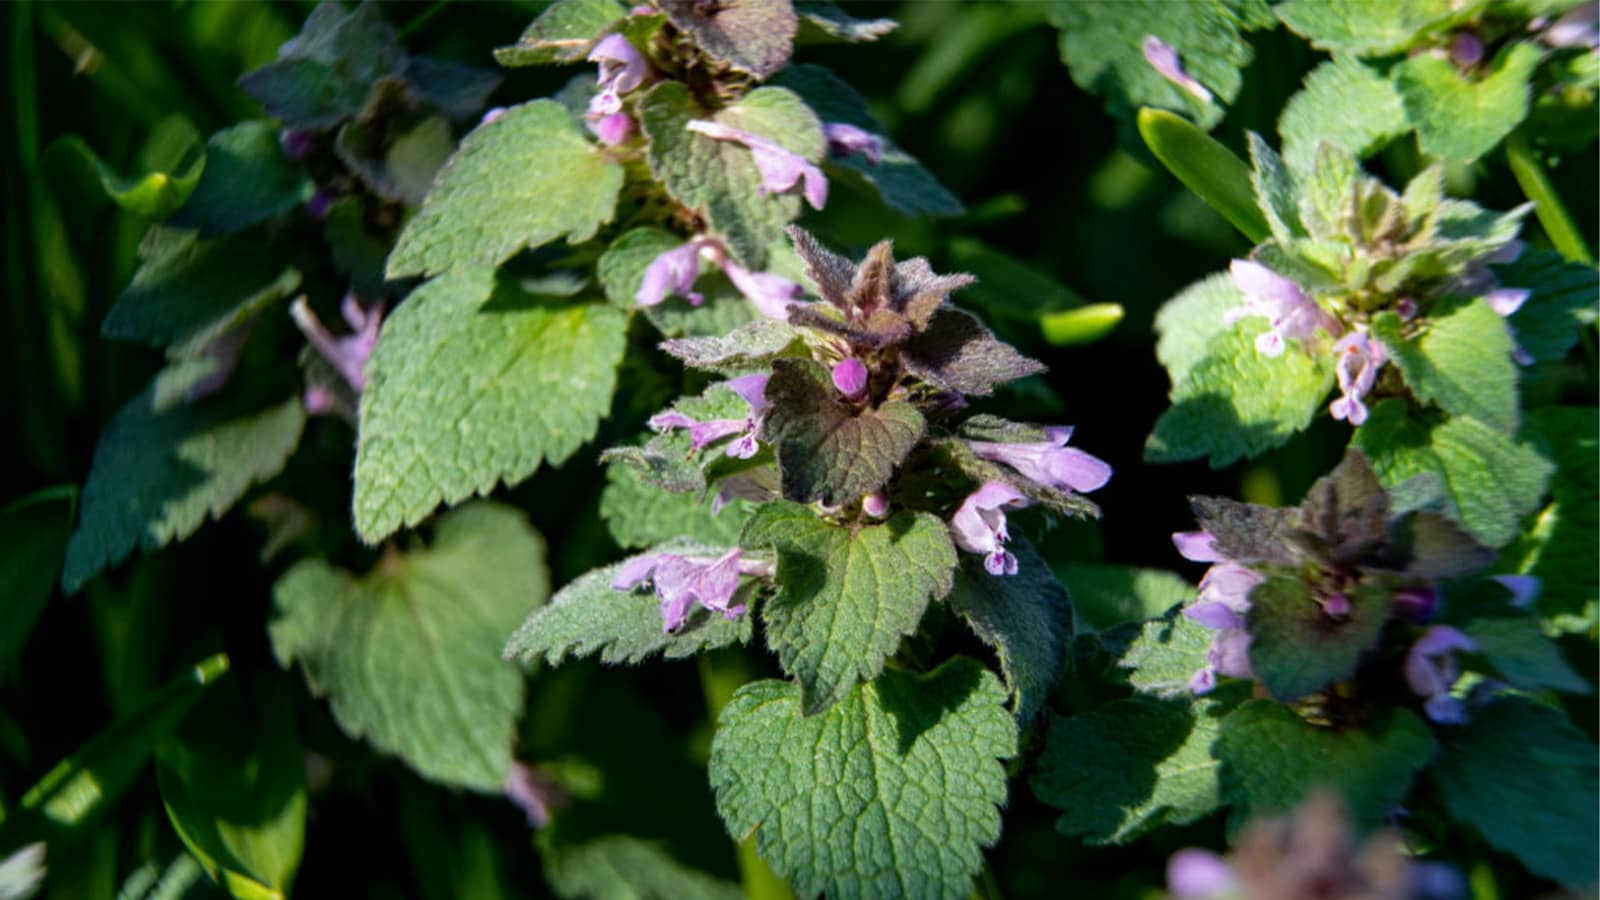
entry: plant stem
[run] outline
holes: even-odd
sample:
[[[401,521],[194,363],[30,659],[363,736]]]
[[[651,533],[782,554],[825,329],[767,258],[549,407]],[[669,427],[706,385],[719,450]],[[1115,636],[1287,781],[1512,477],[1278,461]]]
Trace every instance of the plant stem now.
[[[1536,216],[1555,249],[1568,261],[1593,265],[1594,259],[1582,234],[1559,197],[1547,174],[1525,138],[1519,134],[1513,134],[1505,141],[1507,160],[1513,175],[1527,198],[1535,202]]]
[[[698,658],[698,666],[709,715],[714,725],[716,720],[737,689],[751,678],[744,655],[736,647],[702,654]],[[747,900],[793,900],[793,894],[785,882],[773,873],[756,852],[754,834],[737,842],[736,848],[742,886]]]

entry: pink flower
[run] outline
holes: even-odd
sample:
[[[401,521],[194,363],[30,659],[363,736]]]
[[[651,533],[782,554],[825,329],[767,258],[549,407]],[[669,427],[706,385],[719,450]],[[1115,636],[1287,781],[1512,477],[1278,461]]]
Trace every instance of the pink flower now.
[[[1153,35],[1146,34],[1143,39],[1142,50],[1146,61],[1160,74],[1169,81],[1198,99],[1203,103],[1210,103],[1213,99],[1213,94],[1203,85],[1187,73],[1183,67],[1178,52],[1171,46]]]
[[[759,449],[757,438],[760,424],[768,407],[764,392],[769,375],[754,374],[731,379],[722,383],[745,400],[750,412],[744,419],[716,419],[699,422],[680,412],[672,410],[652,416],[648,423],[657,432],[683,427],[690,431],[692,450],[698,450],[712,443],[731,436],[738,436],[725,450],[727,456],[745,459],[753,457]]]
[[[1329,405],[1333,419],[1345,420],[1355,427],[1361,425],[1368,418],[1368,410],[1362,401],[1374,386],[1378,373],[1389,359],[1381,343],[1370,338],[1366,332],[1357,330],[1348,334],[1335,343],[1334,350],[1337,355],[1336,373],[1341,396]]]
[[[789,305],[799,300],[803,292],[798,284],[773,273],[754,272],[737,263],[717,239],[701,235],[678,247],[659,254],[647,267],[635,300],[641,306],[655,306],[671,295],[683,295],[693,304],[697,305],[704,301],[702,295],[693,291],[692,287],[699,276],[701,252],[709,254],[719,265],[740,292],[765,316],[780,320],[787,320]]]
[[[1271,329],[1257,338],[1255,348],[1264,355],[1275,358],[1283,353],[1286,339],[1304,340],[1314,337],[1319,329],[1336,336],[1340,330],[1338,323],[1294,282],[1257,263],[1237,258],[1230,264],[1230,273],[1236,287],[1245,295],[1246,304],[1224,313],[1224,322],[1231,324],[1239,318],[1257,316],[1269,318]]]
[[[856,126],[845,123],[824,123],[823,128],[824,136],[828,142],[829,154],[834,157],[842,158],[858,153],[865,157],[869,164],[875,166],[881,163],[884,139]]]
[[[586,118],[587,125],[605,146],[614,146],[626,140],[634,132],[634,124],[632,119],[627,113],[619,111],[593,118]]]
[[[367,310],[353,293],[348,293],[341,304],[341,313],[354,332],[341,338],[333,336],[320,321],[303,296],[293,303],[290,310],[292,318],[317,353],[341,376],[355,393],[360,394],[365,384],[364,367],[376,344],[384,312],[381,302]],[[313,411],[320,411],[322,404],[308,393],[306,404]]]
[[[1005,513],[1006,508],[1018,509],[1027,506],[1030,501],[1009,485],[1002,482],[987,482],[967,497],[948,523],[957,547],[968,552],[985,554],[985,569],[994,576],[1017,574],[1018,564],[1016,557],[1003,547],[1009,539]]]
[[[742,559],[740,548],[734,548],[719,557],[691,556],[668,552],[649,553],[629,560],[622,565],[612,583],[614,590],[629,591],[649,580],[659,600],[665,632],[671,632],[681,624],[696,603],[729,619],[735,618],[745,611],[745,605],[733,603],[742,575],[771,576],[775,570],[771,562]]]
[[[1461,674],[1454,657],[1456,651],[1473,651],[1478,647],[1471,638],[1454,628],[1447,626],[1432,626],[1414,643],[1407,655],[1404,665],[1404,673],[1408,684],[1418,696],[1424,698],[1424,711],[1430,720],[1443,724],[1462,724],[1465,720],[1465,711],[1460,701],[1450,695],[1450,690]]]
[[[1005,464],[1033,482],[1062,491],[1090,492],[1104,486],[1112,475],[1112,467],[1096,457],[1066,445],[1073,432],[1072,427],[1053,427],[1045,429],[1047,440],[1038,442],[1005,443],[969,441],[968,446],[980,457]]]
[[[783,193],[803,181],[803,194],[813,208],[821,210],[826,202],[828,183],[820,168],[773,140],[709,120],[692,120],[685,128],[713,139],[741,143],[749,149],[762,180],[762,193]]]

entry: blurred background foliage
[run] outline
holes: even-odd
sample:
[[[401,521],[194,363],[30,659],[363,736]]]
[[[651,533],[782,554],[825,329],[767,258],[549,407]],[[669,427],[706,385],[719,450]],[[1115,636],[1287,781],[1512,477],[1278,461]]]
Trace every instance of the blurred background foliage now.
[[[983,281],[956,299],[981,310],[1003,335],[1050,364],[1048,376],[1000,397],[1001,412],[1077,425],[1075,443],[1116,466],[1098,525],[1065,524],[1042,538],[1053,565],[1085,560],[1177,568],[1168,534],[1190,526],[1189,494],[1223,494],[1269,503],[1294,501],[1343,448],[1326,419],[1285,447],[1245,466],[1214,473],[1201,463],[1156,467],[1140,463],[1143,440],[1166,403],[1167,382],[1152,353],[1151,316],[1172,293],[1249,249],[1242,237],[1152,160],[1133,133],[1069,80],[1042,3],[856,3],[854,13],[898,18],[900,29],[875,45],[802,47],[796,61],[826,64],[861,90],[896,139],[963,199],[969,212],[956,220],[899,219],[844,184],[806,225],[857,249],[887,234],[902,255],[930,255],[938,271],[971,270]],[[273,662],[265,629],[272,582],[293,556],[264,554],[266,508],[236,513],[163,552],[138,556],[72,598],[53,597],[12,671],[0,672],[0,797],[15,798],[49,768],[203,654],[226,649],[253,700],[293,687],[311,802],[297,892],[304,896],[534,897],[546,890],[537,848],[569,831],[636,833],[662,842],[684,864],[736,878],[733,850],[715,816],[701,769],[710,737],[695,667],[659,662],[628,672],[579,663],[534,675],[524,722],[522,757],[542,761],[593,811],[535,835],[508,802],[442,791],[350,740]],[[163,183],[136,180],[150,171],[182,178],[186,154],[211,131],[262,113],[234,82],[295,34],[311,3],[169,2],[14,3],[0,11],[6,23],[5,382],[11,438],[0,446],[0,500],[83,479],[102,426],[160,365],[159,353],[99,339],[99,322],[132,273],[147,219],[112,202],[107,191],[136,192],[159,204]],[[1004,896],[1139,896],[1159,887],[1168,853],[1187,844],[1222,845],[1219,823],[1161,830],[1131,848],[1087,849],[1052,830],[1053,815],[1017,780],[992,868]],[[154,774],[146,768],[98,826],[51,846],[46,896],[78,899],[215,894],[169,826]],[[508,493],[548,539],[556,584],[618,554],[596,512],[602,472],[588,451],[559,469],[546,469]],[[413,51],[489,65],[491,48],[511,42],[543,4],[525,3],[392,3],[382,8]],[[1281,105],[1322,55],[1282,29],[1250,34],[1255,58],[1217,136],[1242,155],[1246,130],[1272,135]],[[317,419],[285,477],[317,488],[309,507],[318,541],[363,565],[373,557],[348,537],[348,480],[353,431],[342,420]],[[1080,346],[1051,346],[1047,315],[1088,303],[1120,303],[1125,316],[1106,339]],[[1592,247],[1598,210],[1594,144],[1554,165],[1553,176]],[[1450,173],[1452,190],[1503,210],[1523,200],[1500,154]],[[555,93],[576,70],[511,69],[492,102],[503,105]],[[1516,867],[1485,860],[1471,874],[1475,897],[1522,896]],[[1579,365],[1539,388],[1576,403],[1594,403],[1592,374]],[[1402,141],[1374,165],[1393,184],[1415,168],[1416,150]],[[631,410],[595,444],[626,436],[638,421]],[[1069,677],[1057,705],[1069,711],[1081,686]],[[650,405],[642,383],[627,404]],[[1594,711],[1577,716],[1592,734]]]

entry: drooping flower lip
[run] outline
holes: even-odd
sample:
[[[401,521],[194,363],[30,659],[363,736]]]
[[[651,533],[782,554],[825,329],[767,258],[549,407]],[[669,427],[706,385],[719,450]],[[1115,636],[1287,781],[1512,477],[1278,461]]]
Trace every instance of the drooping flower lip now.
[[[649,73],[649,64],[635,47],[622,34],[612,34],[598,41],[587,57],[587,61],[598,63],[599,73],[596,84],[600,91],[621,94],[627,93],[639,87]]]
[[[1425,700],[1424,712],[1432,720],[1441,724],[1460,724],[1465,721],[1465,710],[1459,700],[1449,694],[1461,674],[1454,658],[1455,652],[1471,652],[1477,650],[1477,643],[1467,635],[1450,626],[1436,625],[1430,627],[1414,642],[1405,659],[1403,670],[1408,685],[1415,694]]]
[[[804,158],[773,140],[717,122],[708,120],[692,120],[685,126],[688,130],[713,139],[741,143],[751,151],[753,161],[761,177],[761,189],[763,193],[782,193],[803,182],[803,195],[813,208],[822,209],[826,202],[829,182],[821,169]]]
[[[954,541],[959,548],[967,552],[985,554],[984,566],[991,575],[1013,575],[1019,570],[1016,556],[1004,548],[1009,538],[1005,513],[1006,508],[1019,509],[1028,505],[1030,501],[1013,487],[1003,482],[991,481],[983,484],[966,498],[952,517],[949,524]]]
[[[728,418],[699,421],[677,410],[669,410],[652,416],[648,421],[649,426],[656,431],[684,428],[690,432],[692,450],[696,451],[730,436],[737,437],[725,449],[726,456],[748,460],[759,451],[757,436],[769,405],[765,397],[765,388],[769,375],[758,373],[730,379],[722,384],[744,399],[749,409],[747,416],[741,419]]]

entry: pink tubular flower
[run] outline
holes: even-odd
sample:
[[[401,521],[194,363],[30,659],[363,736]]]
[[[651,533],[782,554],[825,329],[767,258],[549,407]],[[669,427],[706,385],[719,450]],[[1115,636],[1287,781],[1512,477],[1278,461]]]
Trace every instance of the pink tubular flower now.
[[[703,296],[691,290],[699,275],[701,252],[709,254],[719,265],[740,292],[765,316],[780,320],[787,320],[789,305],[799,300],[804,290],[797,284],[776,274],[751,271],[736,262],[717,239],[700,235],[681,246],[661,253],[647,267],[635,299],[639,306],[655,306],[671,295],[685,296],[694,306],[703,302]]]
[[[676,248],[662,252],[647,266],[640,287],[635,296],[636,303],[643,308],[658,305],[671,295],[685,296],[693,305],[700,305],[704,297],[692,290],[700,270],[700,254],[711,239],[705,238],[696,238]]]
[[[1407,682],[1413,692],[1424,699],[1424,710],[1429,719],[1440,724],[1462,724],[1465,720],[1465,711],[1459,699],[1450,695],[1450,690],[1460,676],[1460,670],[1454,658],[1455,651],[1474,651],[1477,646],[1471,638],[1454,628],[1447,626],[1432,626],[1414,643],[1408,653],[1403,667]]]
[[[525,813],[530,828],[542,828],[549,824],[552,810],[566,805],[571,799],[557,782],[537,767],[525,763],[514,761],[504,783],[504,791],[508,799]]]
[[[1336,373],[1341,396],[1330,403],[1330,413],[1334,419],[1347,421],[1354,426],[1360,426],[1368,418],[1368,410],[1362,401],[1374,385],[1378,373],[1388,360],[1388,356],[1381,343],[1370,338],[1366,332],[1357,330],[1348,334],[1335,343],[1334,350],[1337,355]]]
[[[681,624],[696,603],[729,619],[735,618],[745,611],[745,605],[733,603],[742,575],[771,576],[775,570],[771,562],[742,559],[740,548],[734,548],[719,557],[699,557],[666,552],[652,553],[633,558],[622,565],[612,583],[614,590],[630,591],[648,580],[659,598],[664,630],[670,633]]]
[[[1210,103],[1213,99],[1213,93],[1186,72],[1182,65],[1178,52],[1171,46],[1153,35],[1146,34],[1143,39],[1142,50],[1146,61],[1160,74],[1169,81],[1198,99],[1203,103]]]
[[[731,379],[722,383],[745,400],[750,412],[745,419],[717,419],[699,422],[682,413],[671,410],[652,416],[648,423],[655,430],[662,431],[678,428],[686,428],[691,432],[691,449],[698,450],[725,437],[738,436],[724,451],[730,457],[747,459],[755,455],[759,448],[756,435],[768,406],[764,393],[768,375],[754,374]]]
[[[1319,328],[1336,337],[1340,329],[1338,323],[1294,282],[1257,263],[1248,260],[1234,259],[1229,268],[1235,286],[1245,295],[1246,304],[1224,313],[1224,322],[1230,324],[1240,318],[1256,316],[1269,318],[1272,329],[1257,338],[1255,345],[1258,352],[1271,358],[1283,354],[1286,339],[1304,340],[1314,337]]]
[[[1045,429],[1048,439],[1040,442],[1006,443],[971,441],[967,444],[980,457],[1005,464],[1030,480],[1057,490],[1092,491],[1104,486],[1112,475],[1112,467],[1096,457],[1066,445],[1073,432],[1072,427],[1053,427]]]
[[[751,151],[753,160],[762,178],[762,193],[783,193],[803,181],[803,194],[813,208],[821,210],[826,202],[828,183],[820,168],[773,140],[709,120],[692,120],[685,126],[689,130],[716,140],[733,141],[744,145]]]
[[[841,158],[860,153],[872,166],[881,164],[884,142],[882,138],[856,126],[845,123],[823,123],[823,132],[828,144],[830,157]]]
[[[1183,609],[1184,616],[1202,626],[1217,632],[1208,651],[1205,665],[1190,678],[1189,687],[1196,695],[1208,693],[1215,688],[1218,675],[1245,678],[1253,677],[1247,654],[1251,640],[1245,617],[1250,608],[1249,594],[1264,578],[1247,567],[1224,556],[1216,546],[1214,536],[1204,531],[1174,533],[1172,538],[1181,555],[1193,561],[1213,563],[1201,581],[1197,600]]]
[[[649,66],[644,58],[622,34],[612,34],[598,41],[587,57],[587,61],[598,63],[597,89],[602,93],[625,94],[639,87],[644,81],[649,72]]]
[[[1537,576],[1513,574],[1492,576],[1492,580],[1496,581],[1508,590],[1511,594],[1511,606],[1518,608],[1528,608],[1537,598],[1542,587],[1541,580]]]
[[[322,324],[303,296],[297,299],[291,306],[291,316],[314,349],[345,381],[358,395],[365,387],[364,367],[376,343],[383,316],[383,305],[379,303],[370,309],[364,308],[354,294],[350,293],[345,296],[341,305],[341,313],[355,333],[342,337],[334,337]]]
[[[1003,547],[1009,539],[1004,508],[1020,509],[1030,503],[1022,494],[1003,482],[986,482],[966,498],[951,519],[949,525],[956,544],[962,550],[985,555],[984,566],[989,573],[994,576],[1017,574],[1019,561]]]

